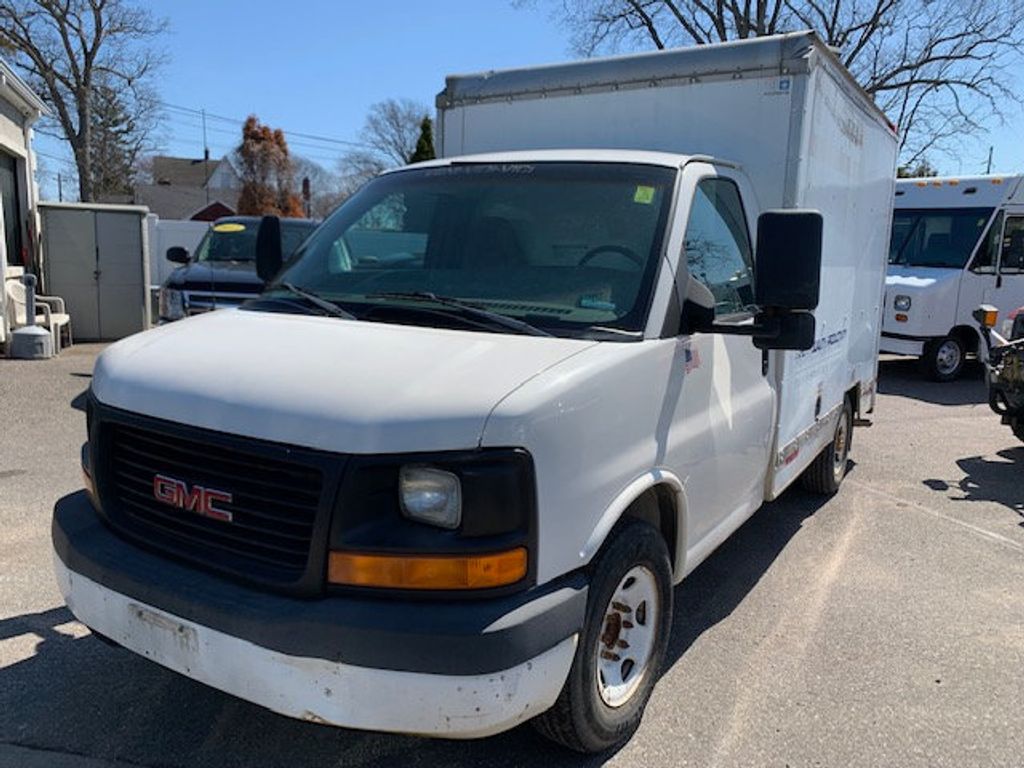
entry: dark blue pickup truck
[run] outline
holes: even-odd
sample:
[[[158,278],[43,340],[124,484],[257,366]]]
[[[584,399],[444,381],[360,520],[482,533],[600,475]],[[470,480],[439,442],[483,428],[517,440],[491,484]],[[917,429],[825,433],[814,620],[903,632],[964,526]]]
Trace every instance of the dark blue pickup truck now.
[[[184,264],[169,276],[159,291],[159,320],[166,322],[217,309],[235,307],[262,292],[264,284],[256,273],[256,239],[261,217],[234,216],[218,219],[206,233],[193,254],[181,247],[169,248],[166,256],[170,261]],[[313,219],[280,219],[282,254],[286,260],[318,225]]]

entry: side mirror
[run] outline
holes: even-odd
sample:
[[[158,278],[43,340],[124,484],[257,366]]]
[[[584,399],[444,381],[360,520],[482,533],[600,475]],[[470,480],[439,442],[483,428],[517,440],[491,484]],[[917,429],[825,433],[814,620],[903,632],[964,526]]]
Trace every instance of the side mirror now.
[[[759,217],[755,260],[755,300],[765,311],[778,310],[810,311],[818,307],[820,292],[823,220],[821,214],[815,211],[787,210],[765,212]]]
[[[257,232],[256,243],[256,264],[258,277],[265,283],[269,283],[280,270],[283,262],[281,240],[281,233],[280,220],[277,216],[267,215],[262,218]]]
[[[169,261],[180,264],[188,264],[190,261],[190,255],[189,250],[181,246],[172,246],[166,250],[166,259]]]
[[[783,350],[806,351],[814,347],[816,339],[816,323],[814,315],[810,312],[804,311],[796,311],[769,318],[759,318],[759,322],[763,322],[765,330],[764,335],[754,335],[753,342],[755,347],[762,350]]]

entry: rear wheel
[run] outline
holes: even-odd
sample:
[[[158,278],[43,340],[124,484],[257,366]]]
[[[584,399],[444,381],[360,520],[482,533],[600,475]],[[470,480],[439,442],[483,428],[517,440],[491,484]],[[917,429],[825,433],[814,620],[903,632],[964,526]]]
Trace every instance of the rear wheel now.
[[[853,415],[850,403],[846,401],[835,428],[833,438],[805,471],[802,477],[804,488],[815,493],[829,495],[837,492],[846,474],[853,427]]]
[[[630,738],[638,726],[664,659],[672,616],[672,585],[668,551],[660,532],[646,523],[630,519],[618,530],[593,563],[587,613],[570,674],[554,707],[531,721],[542,735],[578,752],[595,753],[620,745]]]
[[[962,341],[954,336],[950,336],[939,340],[927,343],[924,348],[921,362],[928,377],[937,382],[946,382],[954,380],[960,376],[964,367],[966,356],[966,351]]]

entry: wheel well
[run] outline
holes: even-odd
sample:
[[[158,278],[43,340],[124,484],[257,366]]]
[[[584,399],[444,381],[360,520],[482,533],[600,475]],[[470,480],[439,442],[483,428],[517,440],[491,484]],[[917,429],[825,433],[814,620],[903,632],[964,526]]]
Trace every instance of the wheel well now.
[[[855,418],[860,415],[860,386],[858,384],[848,390],[845,395],[846,400],[848,400],[851,406],[852,412]]]
[[[670,562],[675,568],[677,553],[678,514],[676,495],[672,488],[664,484],[658,484],[644,491],[623,513],[622,519],[638,519],[651,525],[660,532],[669,552]]]
[[[957,338],[963,346],[966,352],[973,353],[978,353],[979,336],[977,331],[969,326],[957,326],[950,331],[950,336]]]

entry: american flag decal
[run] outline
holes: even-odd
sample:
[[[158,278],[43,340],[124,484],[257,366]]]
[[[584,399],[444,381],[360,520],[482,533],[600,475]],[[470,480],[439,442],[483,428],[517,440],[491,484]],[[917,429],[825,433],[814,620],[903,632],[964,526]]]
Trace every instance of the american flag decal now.
[[[684,369],[685,373],[690,373],[701,366],[701,357],[698,349],[687,346],[684,351]]]

